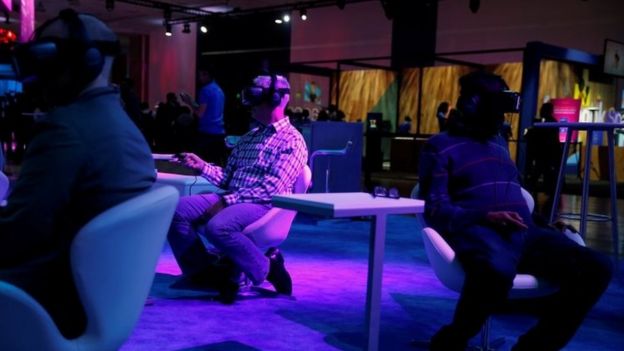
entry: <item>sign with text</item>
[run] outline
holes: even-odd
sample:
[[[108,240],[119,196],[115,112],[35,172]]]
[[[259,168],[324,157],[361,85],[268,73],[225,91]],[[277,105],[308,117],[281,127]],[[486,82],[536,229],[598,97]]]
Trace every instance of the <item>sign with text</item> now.
[[[554,110],[554,118],[559,122],[565,122],[574,123],[579,121],[580,110],[581,106],[581,99],[565,98],[556,98],[549,101],[553,104]],[[560,142],[565,142],[567,132],[567,128],[560,128],[559,135]],[[577,141],[578,132],[574,131],[572,135],[572,141]]]

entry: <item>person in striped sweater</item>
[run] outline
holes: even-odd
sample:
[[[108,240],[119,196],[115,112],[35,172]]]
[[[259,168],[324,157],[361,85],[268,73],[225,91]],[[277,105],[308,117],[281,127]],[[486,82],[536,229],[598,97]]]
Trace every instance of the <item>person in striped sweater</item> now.
[[[425,200],[425,219],[428,225],[439,231],[455,251],[465,271],[465,282],[451,323],[443,327],[431,338],[431,350],[464,350],[469,339],[477,334],[489,315],[505,301],[516,273],[528,273],[558,284],[560,289],[542,312],[536,325],[519,338],[513,350],[558,350],[565,346],[574,335],[586,315],[608,286],[612,276],[612,264],[608,257],[573,242],[559,232],[534,224],[521,192],[519,173],[499,132],[504,120],[504,113],[508,111],[508,87],[501,77],[478,70],[460,78],[460,96],[457,103],[457,112],[450,118],[448,131],[435,135],[428,140],[422,152],[419,171],[420,197]]]

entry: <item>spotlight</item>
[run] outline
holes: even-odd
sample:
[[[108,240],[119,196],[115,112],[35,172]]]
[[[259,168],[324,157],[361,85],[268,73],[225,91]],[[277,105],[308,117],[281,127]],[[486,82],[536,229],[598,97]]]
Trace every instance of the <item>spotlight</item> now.
[[[184,23],[182,33],[188,34],[191,33],[190,24],[191,23]]]
[[[480,0],[469,0],[469,7],[472,13],[477,13],[480,7]]]
[[[280,18],[276,18],[275,21],[275,23],[280,24],[284,23],[282,22],[284,21]]]
[[[106,10],[111,11],[114,9],[115,5],[115,1],[113,0],[106,0],[105,2],[105,6]]]
[[[307,10],[305,9],[301,9],[300,12],[300,17],[302,21],[306,21],[308,17],[307,16]]]
[[[172,36],[172,27],[170,23],[166,22],[165,25],[165,35],[169,37]]]
[[[336,1],[336,5],[337,5],[339,9],[343,10],[344,9],[346,4],[346,0],[338,0]]]
[[[208,27],[205,25],[201,25],[200,27],[200,31],[203,33],[207,33],[208,31]]]
[[[286,23],[290,22],[290,15],[288,14],[284,14],[282,18],[284,23]]]
[[[165,7],[163,11],[163,15],[165,20],[168,21],[172,19],[172,13],[171,8],[167,6],[168,7]]]

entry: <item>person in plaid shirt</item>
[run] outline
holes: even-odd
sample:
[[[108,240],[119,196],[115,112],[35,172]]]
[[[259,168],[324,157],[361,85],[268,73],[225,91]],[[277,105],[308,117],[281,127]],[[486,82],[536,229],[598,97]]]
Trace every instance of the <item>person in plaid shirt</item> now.
[[[184,275],[197,283],[213,272],[214,255],[208,252],[201,240],[200,235],[205,237],[221,254],[231,260],[234,269],[217,282],[221,300],[227,303],[233,302],[238,291],[238,283],[234,279],[241,270],[256,286],[266,280],[273,284],[277,292],[288,295],[292,294],[292,281],[284,266],[283,255],[276,249],[270,249],[265,255],[248,236],[241,234],[245,227],[262,217],[271,207],[271,197],[276,194],[291,194],[294,183],[306,164],[308,155],[306,145],[302,136],[290,123],[284,111],[290,97],[290,87],[285,77],[272,75],[255,77],[253,86],[243,91],[243,103],[252,106],[252,116],[261,125],[243,136],[234,148],[224,168],[208,163],[191,153],[182,154],[178,161],[222,189],[223,193],[198,194],[181,198],[172,222],[168,236],[174,255]]]

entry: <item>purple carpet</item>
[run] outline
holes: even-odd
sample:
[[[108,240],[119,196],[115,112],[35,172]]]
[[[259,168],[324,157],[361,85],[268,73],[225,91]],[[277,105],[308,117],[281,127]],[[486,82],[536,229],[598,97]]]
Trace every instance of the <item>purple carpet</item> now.
[[[134,332],[121,350],[362,350],[365,344],[364,320],[368,251],[369,221],[323,220],[316,222],[308,220],[297,220],[282,248],[288,268],[294,281],[294,298],[273,296],[270,285],[242,292],[234,305],[225,305],[212,300],[216,292],[176,288],[180,272],[168,247],[163,251],[151,293],[153,304],[146,306]],[[409,343],[413,340],[426,340],[441,326],[451,319],[457,294],[443,287],[434,275],[426,259],[420,235],[421,224],[416,217],[393,216],[388,220],[382,299],[380,350],[418,350]],[[565,350],[624,350],[624,281],[621,266],[618,275],[603,298],[594,309],[577,335]],[[492,337],[506,337],[506,342],[499,350],[509,350],[517,337],[535,321],[531,316],[515,313],[494,316],[491,328]]]

